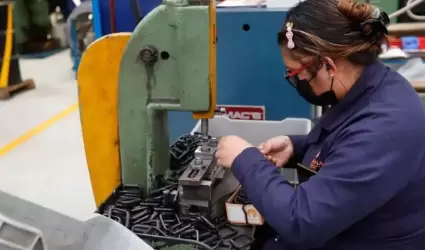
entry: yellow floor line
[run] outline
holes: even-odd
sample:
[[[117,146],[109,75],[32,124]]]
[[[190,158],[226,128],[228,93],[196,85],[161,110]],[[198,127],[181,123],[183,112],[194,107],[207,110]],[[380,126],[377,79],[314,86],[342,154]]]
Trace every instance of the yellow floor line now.
[[[4,146],[0,147],[0,157],[4,156],[5,155],[17,147],[21,145],[29,140],[33,137],[47,129],[54,124],[59,121],[66,117],[78,109],[78,103],[75,103],[56,115],[44,122],[33,128],[27,132],[18,137]]]

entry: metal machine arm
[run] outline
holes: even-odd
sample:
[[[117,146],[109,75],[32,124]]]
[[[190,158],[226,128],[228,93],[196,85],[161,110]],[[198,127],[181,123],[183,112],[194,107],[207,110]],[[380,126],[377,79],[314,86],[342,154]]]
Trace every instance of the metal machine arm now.
[[[132,36],[123,55],[120,68],[118,106],[119,140],[121,164],[122,184],[140,184],[147,192],[156,177],[164,173],[169,166],[167,111],[186,111],[199,112],[193,117],[204,119],[210,118],[214,115],[215,101],[215,3],[209,6],[193,5],[187,0],[165,0],[163,4],[152,11],[139,23]]]

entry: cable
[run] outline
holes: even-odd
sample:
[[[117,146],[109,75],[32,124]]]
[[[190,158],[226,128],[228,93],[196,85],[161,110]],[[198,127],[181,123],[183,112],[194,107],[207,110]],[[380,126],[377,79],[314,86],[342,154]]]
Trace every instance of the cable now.
[[[417,15],[412,12],[412,9],[409,9],[407,12],[407,14],[411,19],[419,21],[425,21],[425,16]],[[415,0],[408,0],[407,3],[408,4],[412,3]],[[422,0],[421,2],[423,2]]]
[[[413,15],[414,15],[411,11],[411,9],[424,2],[425,2],[425,0],[408,0],[405,7],[404,7],[399,10],[398,10],[391,14],[389,16],[390,19],[395,18],[407,12],[410,18],[411,17],[412,19],[419,20],[421,19],[412,18],[409,14],[409,12]],[[422,18],[424,18],[424,19],[421,20],[425,20],[425,19],[425,17],[417,16],[417,17]]]

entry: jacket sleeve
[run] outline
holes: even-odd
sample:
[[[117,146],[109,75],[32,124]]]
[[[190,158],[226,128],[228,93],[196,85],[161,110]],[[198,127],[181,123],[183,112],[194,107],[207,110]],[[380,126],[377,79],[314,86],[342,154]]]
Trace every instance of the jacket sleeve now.
[[[295,135],[293,136],[289,136],[294,148],[294,157],[300,161],[304,158],[304,155],[307,149],[307,135]]]
[[[325,243],[387,202],[399,191],[405,187],[410,179],[419,169],[425,150],[423,138],[414,134],[418,131],[408,121],[399,123],[395,128],[394,121],[384,120],[384,122],[370,120],[357,125],[355,129],[347,129],[338,136],[319,173],[295,189],[290,186],[271,163],[255,148],[249,148],[242,152],[235,160],[232,167],[232,171],[243,187],[247,196],[284,242],[298,248],[307,249],[322,247]]]

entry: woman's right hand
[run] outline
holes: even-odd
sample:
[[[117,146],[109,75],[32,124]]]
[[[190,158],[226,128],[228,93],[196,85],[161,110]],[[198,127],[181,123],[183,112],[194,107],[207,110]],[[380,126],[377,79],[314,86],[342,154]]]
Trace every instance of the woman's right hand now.
[[[293,156],[294,150],[293,144],[288,136],[279,136],[270,139],[266,141],[258,146],[259,150],[271,161],[279,168],[284,166],[289,160]]]

